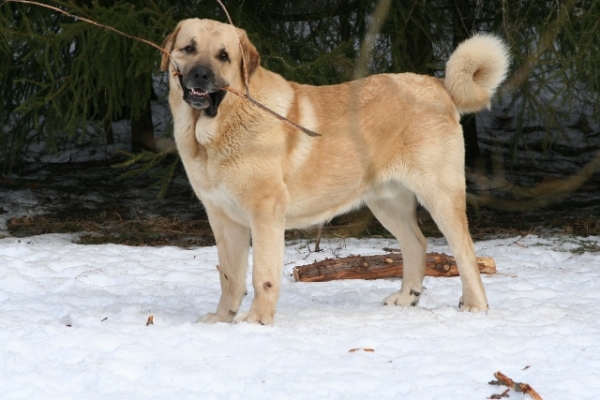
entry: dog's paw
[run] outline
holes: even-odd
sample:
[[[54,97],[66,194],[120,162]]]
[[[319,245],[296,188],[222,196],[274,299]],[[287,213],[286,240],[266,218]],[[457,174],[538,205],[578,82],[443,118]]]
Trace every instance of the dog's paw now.
[[[395,293],[387,297],[383,300],[383,304],[385,305],[408,306],[416,306],[418,303],[421,295],[421,291],[411,290],[407,293],[399,292]]]
[[[225,316],[215,313],[207,313],[201,317],[195,322],[200,323],[211,323],[209,324],[220,322],[232,322],[234,317],[234,315],[229,315]]]
[[[243,322],[250,323],[265,325],[273,325],[275,319],[271,316],[257,314],[248,312],[249,313],[242,313],[235,317],[234,322],[237,323]]]
[[[472,303],[465,303],[462,296],[461,297],[459,301],[459,309],[464,312],[473,312],[473,313],[481,311],[487,311],[489,308],[488,304],[484,303],[480,304]]]

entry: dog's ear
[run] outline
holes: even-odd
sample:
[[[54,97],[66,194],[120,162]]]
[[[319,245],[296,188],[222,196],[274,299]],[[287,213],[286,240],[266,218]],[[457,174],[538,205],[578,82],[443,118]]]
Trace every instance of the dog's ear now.
[[[160,65],[161,71],[165,71],[168,70],[169,64],[169,55],[173,50],[176,39],[179,32],[181,28],[180,24],[178,24],[174,31],[165,38],[161,47],[165,50],[168,54],[164,52],[162,54],[161,64]]]
[[[256,48],[250,41],[245,31],[241,29],[237,28],[236,29],[243,53],[246,65],[246,69],[249,79],[260,63],[260,56]],[[242,77],[244,73],[244,68],[242,64]]]

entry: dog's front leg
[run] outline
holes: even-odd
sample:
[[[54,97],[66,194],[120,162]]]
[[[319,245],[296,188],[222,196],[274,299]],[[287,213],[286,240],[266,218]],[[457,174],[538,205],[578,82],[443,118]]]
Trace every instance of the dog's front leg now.
[[[235,322],[242,322],[259,323],[265,325],[273,325],[276,306],[279,296],[284,254],[285,220],[285,208],[287,203],[268,201],[254,209],[251,225],[253,257],[253,267],[252,280],[254,291],[254,298],[248,313],[242,314],[235,318]]]
[[[216,239],[219,263],[218,268],[222,292],[216,312],[207,314],[198,319],[198,322],[212,323],[217,322],[232,322],[237,313],[242,300],[246,292],[246,276],[250,239],[250,229],[233,221],[221,210],[205,202],[205,208]]]

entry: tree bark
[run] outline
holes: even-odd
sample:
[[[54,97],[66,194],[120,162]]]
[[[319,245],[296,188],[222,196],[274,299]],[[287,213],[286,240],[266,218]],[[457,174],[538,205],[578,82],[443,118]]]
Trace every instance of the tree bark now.
[[[465,0],[457,1],[455,0],[453,10],[454,29],[453,40],[455,48],[463,41],[472,36],[472,32],[475,24],[475,12],[477,4],[472,0]],[[463,128],[463,132],[465,143],[465,160],[467,165],[474,166],[477,160],[480,156],[480,151],[478,143],[478,135],[475,116],[471,114],[463,116],[460,122]]]
[[[402,254],[392,252],[392,254],[369,256],[353,256],[337,259],[328,259],[314,262],[313,264],[295,267],[293,271],[295,281],[310,282],[322,282],[343,279],[374,279],[396,277],[403,277],[403,259]],[[441,277],[450,277],[459,275],[457,266],[454,257],[445,254],[435,253],[426,253],[426,276]],[[488,257],[478,257],[477,260],[480,273],[489,274],[496,274],[496,269],[495,261]]]
[[[145,149],[155,151],[156,148],[154,132],[154,126],[152,117],[151,100],[149,97],[139,115],[131,117],[131,148],[133,153],[138,153]],[[151,77],[148,75],[143,75],[137,79],[137,85],[151,85]]]
[[[478,134],[476,122],[475,114],[462,115],[460,122],[462,126],[463,130],[463,134],[465,143],[465,161],[468,166],[475,166],[481,154],[478,143]]]

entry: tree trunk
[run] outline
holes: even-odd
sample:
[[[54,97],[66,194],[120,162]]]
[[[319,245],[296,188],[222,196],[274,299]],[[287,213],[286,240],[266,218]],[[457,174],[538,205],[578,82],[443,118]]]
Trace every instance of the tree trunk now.
[[[465,143],[465,161],[467,165],[471,166],[475,166],[477,160],[480,156],[480,151],[478,143],[478,137],[476,121],[475,114],[462,115],[460,122],[462,126],[463,130],[463,134]]]
[[[131,120],[131,146],[132,152],[137,153],[141,152],[144,149],[148,149],[154,151],[156,147],[154,133],[154,127],[152,118],[151,99],[149,96],[144,107],[138,116],[132,115]],[[149,76],[145,75],[137,79],[139,84],[152,84]]]
[[[454,30],[453,38],[454,48],[463,41],[470,37],[474,28],[476,3],[474,0],[455,0],[453,10]],[[474,115],[464,115],[461,119],[465,144],[465,160],[467,165],[474,166],[480,155],[478,143],[476,120]]]

